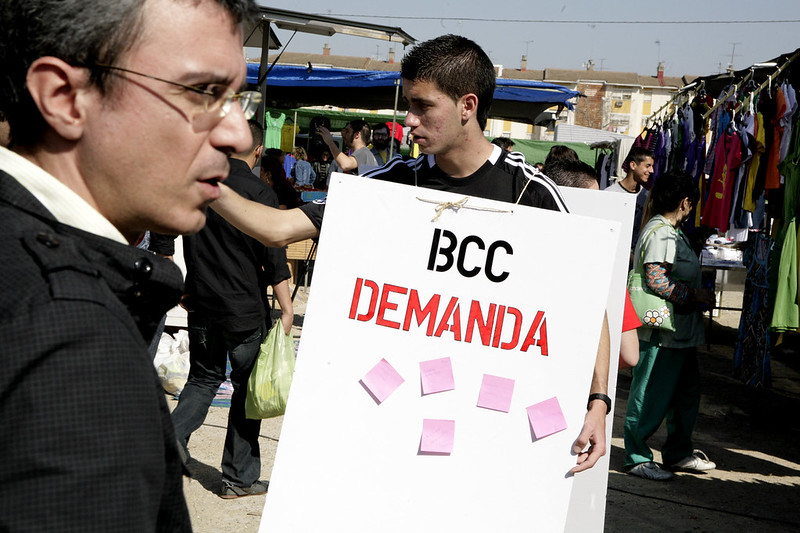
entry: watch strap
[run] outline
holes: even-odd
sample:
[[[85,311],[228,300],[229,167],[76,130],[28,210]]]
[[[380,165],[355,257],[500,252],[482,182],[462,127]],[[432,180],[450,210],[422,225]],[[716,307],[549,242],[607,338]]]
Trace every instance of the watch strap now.
[[[587,405],[587,411],[590,407],[592,401],[597,400],[602,400],[606,404],[607,408],[607,414],[611,413],[611,400],[609,396],[605,394],[601,393],[593,393],[589,395]]]

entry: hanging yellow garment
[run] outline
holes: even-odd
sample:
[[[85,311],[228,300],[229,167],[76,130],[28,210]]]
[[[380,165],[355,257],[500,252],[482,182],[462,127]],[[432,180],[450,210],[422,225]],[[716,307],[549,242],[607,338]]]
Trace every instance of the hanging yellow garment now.
[[[280,149],[285,153],[289,153],[293,152],[295,135],[299,133],[300,129],[301,128],[289,120],[285,122],[281,128],[281,132]]]
[[[754,212],[756,208],[755,201],[753,197],[753,191],[760,163],[760,159],[765,150],[765,136],[763,115],[759,112],[756,116],[756,122],[755,126],[756,130],[756,147],[750,163],[746,183],[745,193],[743,201],[743,209],[750,212]]]

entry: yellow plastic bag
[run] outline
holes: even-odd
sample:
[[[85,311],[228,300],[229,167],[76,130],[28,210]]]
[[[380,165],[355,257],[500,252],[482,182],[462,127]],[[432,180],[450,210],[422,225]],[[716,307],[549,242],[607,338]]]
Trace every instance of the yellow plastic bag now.
[[[269,332],[265,340],[261,345],[259,355],[249,378],[245,403],[245,411],[247,419],[263,419],[284,415],[295,365],[295,355],[293,337],[285,333],[281,321],[277,320]]]

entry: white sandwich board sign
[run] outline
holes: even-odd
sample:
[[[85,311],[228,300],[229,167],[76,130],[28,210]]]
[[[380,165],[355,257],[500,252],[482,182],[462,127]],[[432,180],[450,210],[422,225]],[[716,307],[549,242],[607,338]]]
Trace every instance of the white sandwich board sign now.
[[[610,333],[611,353],[608,383],[609,396],[614,400],[617,381],[621,331],[635,202],[635,195],[605,191],[570,188],[562,188],[561,190],[571,213],[616,221],[622,225],[615,253],[615,263],[610,280],[608,298],[606,306]],[[604,529],[605,510],[611,450],[612,423],[614,419],[612,412],[606,419],[607,452],[592,469],[583,472],[575,477],[571,494],[565,532],[579,531],[583,533],[601,533]]]
[[[378,532],[563,531],[574,477],[567,474],[576,462],[571,447],[582,426],[620,227],[618,223],[469,197],[459,208],[442,206],[464,200],[459,195],[336,174],[332,179],[295,373],[261,524],[261,532]]]

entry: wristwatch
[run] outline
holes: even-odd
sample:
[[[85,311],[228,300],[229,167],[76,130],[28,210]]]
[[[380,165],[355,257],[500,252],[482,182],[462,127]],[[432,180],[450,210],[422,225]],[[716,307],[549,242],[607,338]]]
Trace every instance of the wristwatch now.
[[[587,410],[589,410],[592,401],[597,400],[602,400],[606,404],[607,408],[607,414],[609,414],[611,410],[611,401],[610,397],[605,394],[601,393],[593,393],[589,395],[587,405]]]

